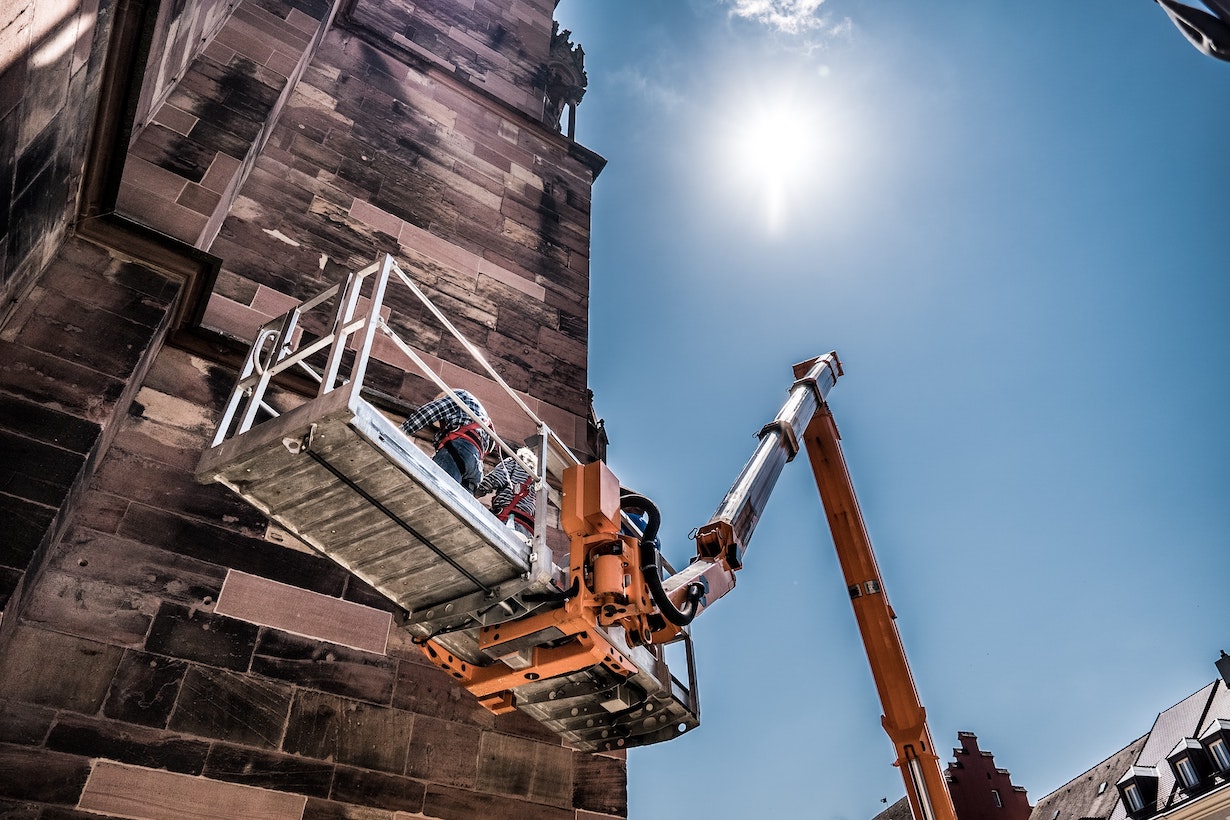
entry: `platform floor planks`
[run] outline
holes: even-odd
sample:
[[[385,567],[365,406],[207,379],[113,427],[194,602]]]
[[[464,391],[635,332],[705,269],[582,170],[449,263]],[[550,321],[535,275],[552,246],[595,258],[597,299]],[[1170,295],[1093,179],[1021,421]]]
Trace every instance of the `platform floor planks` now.
[[[423,610],[525,576],[531,569],[530,547],[491,515],[483,505],[459,487],[376,409],[343,388],[263,423],[206,451],[197,470],[200,481],[221,481],[320,552],[324,553],[410,612]],[[283,440],[306,442],[308,448],[293,454]],[[368,495],[409,527],[413,534],[364,496]],[[322,459],[363,492],[337,477],[316,458]]]

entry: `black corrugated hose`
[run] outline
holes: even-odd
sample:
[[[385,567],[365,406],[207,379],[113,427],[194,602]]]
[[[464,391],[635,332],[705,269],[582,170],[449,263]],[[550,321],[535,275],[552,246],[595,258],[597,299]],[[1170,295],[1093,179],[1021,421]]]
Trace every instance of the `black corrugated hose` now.
[[[670,599],[663,585],[658,562],[659,544],[657,536],[661,521],[660,511],[652,501],[640,494],[630,494],[621,497],[621,505],[626,509],[638,510],[647,514],[649,519],[641,539],[641,569],[653,600],[660,612],[671,623],[680,627],[689,625],[698,612],[697,603],[706,591],[703,583],[695,582],[688,586],[686,601],[683,608],[677,608]]]

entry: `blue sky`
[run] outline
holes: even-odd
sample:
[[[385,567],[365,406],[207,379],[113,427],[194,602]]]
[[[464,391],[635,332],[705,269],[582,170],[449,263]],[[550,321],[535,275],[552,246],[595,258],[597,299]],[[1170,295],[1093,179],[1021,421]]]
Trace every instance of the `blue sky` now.
[[[556,16],[585,50],[590,89],[578,110],[578,141],[610,160],[594,187],[590,380],[611,438],[611,467],[662,506],[667,556],[680,563],[692,552],[686,533],[707,520],[754,446],[753,434],[784,401],[792,363],[837,348],[847,371],[829,398],[936,743],[947,752],[968,729],[1036,800],[1146,732],[1155,714],[1214,679],[1217,651],[1230,648],[1228,375],[1230,288],[1226,258],[1230,179],[1230,65],[1199,55],[1150,0],[1016,3],[867,0],[562,0]],[[904,793],[810,472],[802,461],[787,466],[732,593],[695,624],[703,720],[695,734],[629,754],[631,815],[867,819]]]

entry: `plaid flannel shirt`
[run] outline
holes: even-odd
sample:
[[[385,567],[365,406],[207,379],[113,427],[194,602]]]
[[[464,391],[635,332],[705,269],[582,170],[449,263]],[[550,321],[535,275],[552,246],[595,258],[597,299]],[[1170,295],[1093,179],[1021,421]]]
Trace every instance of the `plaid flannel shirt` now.
[[[438,424],[439,428],[432,441],[438,446],[444,435],[474,422],[472,418],[454,402],[452,398],[446,395],[424,404],[408,416],[401,426],[402,431],[410,435],[433,424]],[[481,452],[486,453],[492,449],[493,439],[486,428],[491,422],[485,410],[475,397],[464,389],[454,391],[460,399],[485,423],[476,431],[482,443]]]

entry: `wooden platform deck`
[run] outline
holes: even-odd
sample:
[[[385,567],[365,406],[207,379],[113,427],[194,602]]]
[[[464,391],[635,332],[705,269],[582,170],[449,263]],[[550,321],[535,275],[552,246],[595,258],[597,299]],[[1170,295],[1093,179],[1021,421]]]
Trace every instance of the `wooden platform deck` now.
[[[446,475],[391,422],[346,385],[212,447],[201,456],[196,478],[226,485],[285,528],[408,611],[411,631],[424,636],[504,604],[492,617],[498,620],[521,608],[515,602],[523,593],[549,591],[550,562],[535,568],[531,546]]]

